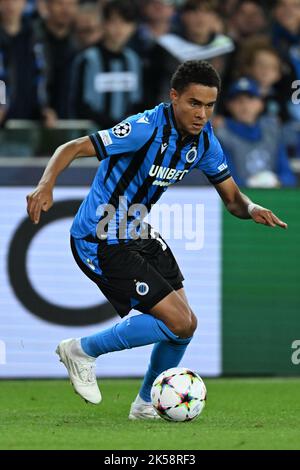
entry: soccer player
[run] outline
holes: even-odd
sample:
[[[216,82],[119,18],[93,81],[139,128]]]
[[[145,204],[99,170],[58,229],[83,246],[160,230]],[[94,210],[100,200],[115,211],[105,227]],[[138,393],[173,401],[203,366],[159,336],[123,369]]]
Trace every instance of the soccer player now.
[[[286,229],[287,224],[278,219],[271,211],[253,203],[249,198],[242,194],[231,176],[221,147],[213,132],[210,121],[220,88],[220,77],[211,65],[202,61],[188,61],[178,67],[172,78],[169,104],[160,104],[153,109],[131,117],[112,128],[67,143],[59,147],[51,158],[37,187],[27,198],[29,215],[34,224],[39,223],[41,211],[48,211],[53,203],[52,192],[57,176],[76,158],[97,156],[101,162],[90,191],[78,210],[71,229],[71,247],[75,260],[84,273],[96,283],[121,317],[126,316],[133,307],[142,313],[124,320],[110,328],[87,337],[63,340],[58,346],[56,352],[67,369],[75,391],[88,402],[100,404],[101,396],[97,383],[94,368],[96,358],[107,353],[154,343],[149,366],[139,393],[130,408],[129,419],[154,419],[158,417],[151,405],[150,391],[153,381],[162,371],[178,365],[191,341],[197,325],[197,318],[190,308],[183,286],[183,277],[172,253],[165,241],[142,220],[143,207],[148,211],[170,185],[180,180],[193,169],[201,169],[217,190],[229,212],[242,219],[252,219],[256,222],[272,227],[279,226]]]

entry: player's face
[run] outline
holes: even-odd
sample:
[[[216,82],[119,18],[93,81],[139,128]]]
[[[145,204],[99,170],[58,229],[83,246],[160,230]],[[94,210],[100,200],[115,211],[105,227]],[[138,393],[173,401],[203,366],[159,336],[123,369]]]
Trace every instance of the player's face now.
[[[200,133],[207,122],[211,117],[213,113],[215,104],[217,99],[218,91],[216,87],[210,87],[198,84],[192,83],[180,93],[172,88],[170,94],[177,125],[183,136],[189,135],[197,135]]]

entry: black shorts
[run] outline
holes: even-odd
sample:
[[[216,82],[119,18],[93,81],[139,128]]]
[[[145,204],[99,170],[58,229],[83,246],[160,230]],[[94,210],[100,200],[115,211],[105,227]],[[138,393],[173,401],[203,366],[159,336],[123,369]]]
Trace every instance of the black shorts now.
[[[99,266],[102,271],[102,275],[93,272],[81,259],[76,249],[74,240],[71,236],[71,246],[73,255],[80,268],[90,279],[94,281],[108,300],[114,307],[119,315],[123,317],[129,313],[132,308],[145,313],[174,290],[182,288],[184,278],[171,250],[164,240],[160,241],[156,239],[144,239],[132,240],[127,243],[109,245],[102,241],[96,242],[98,246],[97,251]]]

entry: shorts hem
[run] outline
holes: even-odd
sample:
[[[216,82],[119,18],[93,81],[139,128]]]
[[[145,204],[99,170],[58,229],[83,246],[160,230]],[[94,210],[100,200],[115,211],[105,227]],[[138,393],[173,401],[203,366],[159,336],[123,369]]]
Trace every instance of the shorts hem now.
[[[184,286],[183,287],[183,283],[181,280],[179,283],[173,286],[172,286],[175,291],[182,289]]]

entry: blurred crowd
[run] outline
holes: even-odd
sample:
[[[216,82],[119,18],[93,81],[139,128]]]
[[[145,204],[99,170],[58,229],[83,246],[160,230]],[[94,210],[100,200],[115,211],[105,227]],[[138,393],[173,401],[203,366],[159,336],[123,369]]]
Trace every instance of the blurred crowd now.
[[[0,125],[4,130],[10,120],[36,120],[47,128],[55,128],[61,119],[91,120],[100,128],[111,127],[126,116],[153,107],[161,101],[168,101],[170,77],[180,63],[188,59],[203,59],[213,63],[224,81],[213,124],[230,163],[232,171],[239,184],[254,187],[294,186],[297,181],[289,163],[300,156],[300,0],[93,0],[0,0],[0,79],[6,84],[6,104],[0,105]]]

